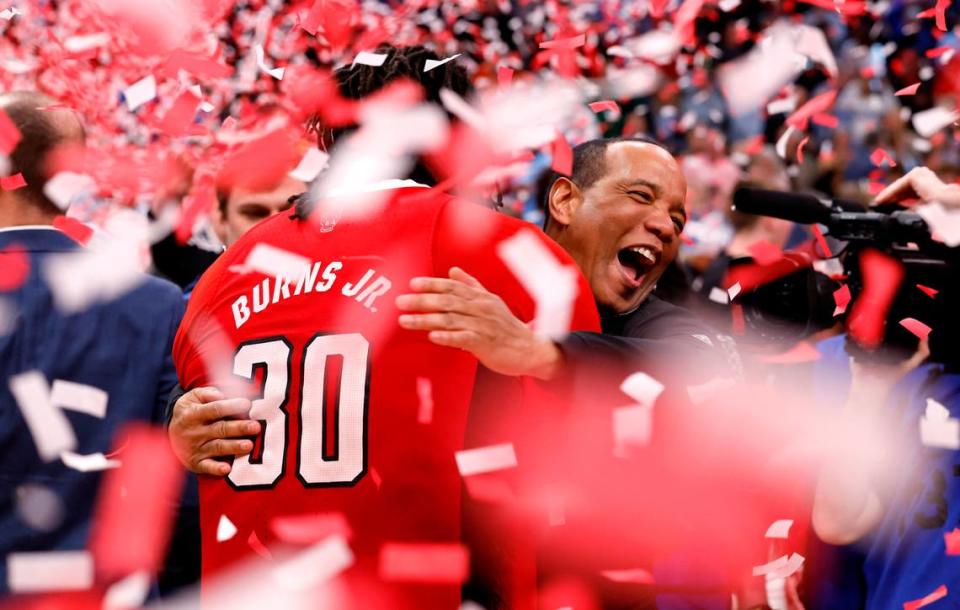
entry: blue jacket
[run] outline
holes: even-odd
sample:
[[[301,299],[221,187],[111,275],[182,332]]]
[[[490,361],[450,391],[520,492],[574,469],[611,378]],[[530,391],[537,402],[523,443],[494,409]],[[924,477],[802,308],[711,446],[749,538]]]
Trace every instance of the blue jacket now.
[[[84,473],[67,467],[61,460],[43,461],[9,385],[11,377],[29,371],[40,371],[50,385],[56,379],[94,386],[108,394],[104,417],[63,409],[77,440],[75,454],[110,453],[116,431],[131,420],[161,422],[166,399],[177,380],[170,355],[173,338],[185,306],[179,289],[173,283],[147,276],[135,288],[112,301],[97,303],[78,313],[65,314],[56,308],[42,269],[48,258],[82,250],[80,245],[53,228],[32,227],[0,230],[0,276],[15,266],[15,255],[9,250],[22,247],[29,260],[29,270],[25,283],[0,294],[0,315],[8,318],[0,327],[0,508],[0,557],[14,551],[77,550],[86,546],[101,473]],[[45,500],[40,507],[30,505],[33,500],[54,493],[63,512],[36,530],[38,511],[52,506]],[[6,562],[0,562],[0,595],[7,590]]]

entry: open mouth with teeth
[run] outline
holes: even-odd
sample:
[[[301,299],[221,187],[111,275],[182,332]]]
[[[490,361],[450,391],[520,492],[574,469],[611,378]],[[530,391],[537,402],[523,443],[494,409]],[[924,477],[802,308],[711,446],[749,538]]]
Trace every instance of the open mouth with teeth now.
[[[647,247],[641,246],[633,246],[635,247],[624,248],[619,251],[617,257],[625,276],[638,286],[644,277],[657,263],[657,256],[653,250]]]

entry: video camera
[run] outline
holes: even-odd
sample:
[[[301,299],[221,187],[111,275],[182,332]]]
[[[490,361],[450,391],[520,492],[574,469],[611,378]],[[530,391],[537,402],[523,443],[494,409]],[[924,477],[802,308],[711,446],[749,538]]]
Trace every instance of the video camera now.
[[[813,195],[774,191],[742,186],[734,194],[734,208],[741,212],[784,219],[798,223],[821,225],[830,243],[831,254],[839,258],[843,268],[844,282],[850,289],[851,303],[843,317],[848,316],[863,288],[863,277],[860,261],[863,251],[874,249],[898,259],[905,273],[887,316],[880,348],[870,349],[848,340],[848,350],[858,359],[890,362],[902,358],[916,351],[919,339],[899,323],[906,318],[918,319],[932,328],[929,338],[932,361],[954,365],[960,364],[960,290],[957,273],[960,251],[934,240],[927,224],[919,214],[895,205],[867,209],[855,202],[821,199]],[[754,330],[767,333],[772,325],[783,326],[783,317],[777,313],[800,309],[807,319],[791,321],[808,331],[831,327],[837,321],[831,316],[826,319],[821,312],[834,310],[833,291],[840,285],[814,277],[811,269],[759,288],[741,299],[747,324]],[[938,291],[933,298],[917,286],[933,288]],[[808,302],[807,308],[797,306]]]

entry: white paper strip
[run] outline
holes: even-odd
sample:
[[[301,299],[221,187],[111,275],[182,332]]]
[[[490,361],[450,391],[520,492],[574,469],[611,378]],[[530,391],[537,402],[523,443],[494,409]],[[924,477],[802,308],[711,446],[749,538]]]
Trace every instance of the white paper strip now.
[[[82,472],[92,472],[105,470],[115,468],[121,465],[120,461],[106,458],[103,453],[96,453],[84,455],[74,453],[70,451],[64,451],[60,457],[64,464],[70,468]]]
[[[275,277],[294,282],[305,276],[310,269],[310,261],[305,257],[262,243],[257,243],[248,255],[243,265],[248,268],[262,273],[271,277]]]
[[[90,415],[101,419],[105,418],[108,401],[108,393],[93,386],[57,379],[52,383],[50,401],[53,406]]]
[[[452,56],[441,60],[437,60],[427,59],[425,62],[424,72],[428,72],[455,59],[461,55],[459,53]]]
[[[307,183],[312,182],[328,163],[329,155],[315,147],[311,147],[307,151],[294,170],[290,171],[288,175],[297,180]]]
[[[140,106],[152,100],[156,97],[156,81],[152,74],[125,88],[123,92],[127,106],[130,111],[134,111]]]
[[[150,589],[150,575],[143,570],[132,574],[110,586],[105,595],[103,610],[126,610],[143,606]]]
[[[359,52],[355,58],[353,64],[360,64],[375,67],[382,66],[386,59],[387,55],[367,52]]]
[[[86,551],[52,551],[50,552],[31,552],[11,553],[7,556],[8,586],[11,592],[20,593],[30,593],[50,591],[84,590],[93,586],[94,566],[92,555]]]
[[[507,443],[456,452],[455,459],[461,476],[469,476],[517,467],[517,460],[512,443]]]
[[[766,538],[784,539],[788,538],[790,528],[793,524],[793,520],[787,519],[779,520],[771,524],[765,534]]]
[[[75,449],[77,440],[69,421],[63,413],[51,404],[49,388],[43,374],[37,371],[31,371],[12,376],[9,380],[9,387],[19,407],[33,438],[39,454],[44,461],[49,462],[58,458],[62,452]]]
[[[930,447],[955,450],[960,448],[960,420],[950,417],[950,413],[942,404],[928,397],[924,415],[919,421],[921,442],[926,446]]]

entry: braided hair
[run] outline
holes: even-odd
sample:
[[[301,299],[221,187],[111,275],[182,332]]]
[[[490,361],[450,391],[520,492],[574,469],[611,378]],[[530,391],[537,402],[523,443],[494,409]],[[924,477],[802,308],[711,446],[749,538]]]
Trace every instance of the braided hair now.
[[[382,44],[373,51],[387,56],[382,65],[376,66],[355,63],[341,67],[333,73],[341,97],[356,100],[363,99],[380,90],[392,82],[402,79],[407,79],[421,85],[425,101],[441,105],[440,91],[447,88],[462,97],[468,97],[473,91],[473,87],[465,69],[454,62],[449,62],[424,73],[424,69],[427,59],[437,61],[441,58],[433,51],[421,45],[398,47],[388,44]],[[330,128],[325,127],[318,113],[308,119],[307,129],[317,133],[319,141],[331,145],[351,132],[357,130],[357,126]],[[306,193],[296,199],[294,217],[307,218],[312,210],[313,205]],[[411,177],[420,181],[433,183],[428,170],[418,162]]]

